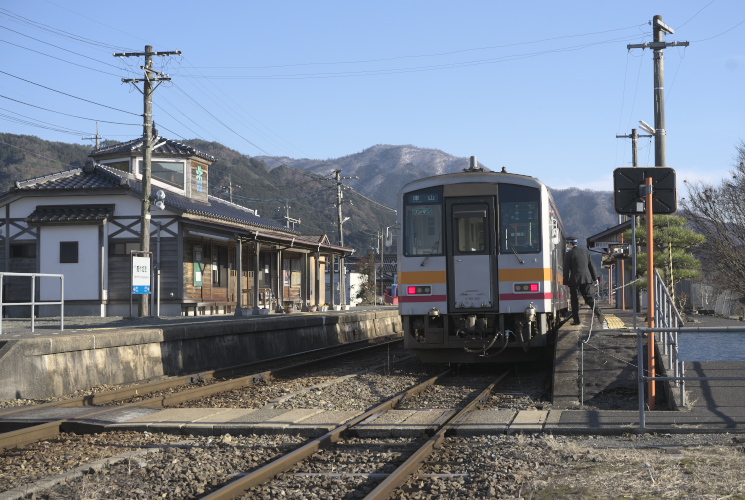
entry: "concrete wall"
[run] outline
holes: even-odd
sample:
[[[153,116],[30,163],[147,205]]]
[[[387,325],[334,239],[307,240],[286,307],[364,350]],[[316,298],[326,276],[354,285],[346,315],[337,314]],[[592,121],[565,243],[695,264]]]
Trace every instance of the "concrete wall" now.
[[[400,317],[396,310],[386,310],[323,315],[319,314],[260,319],[228,320],[218,323],[193,321],[160,329],[148,328],[120,330],[83,331],[74,334],[7,341],[0,349],[0,399],[36,399],[59,396],[105,384],[126,384],[164,376],[171,376],[215,369],[367,338],[371,338],[402,332]]]

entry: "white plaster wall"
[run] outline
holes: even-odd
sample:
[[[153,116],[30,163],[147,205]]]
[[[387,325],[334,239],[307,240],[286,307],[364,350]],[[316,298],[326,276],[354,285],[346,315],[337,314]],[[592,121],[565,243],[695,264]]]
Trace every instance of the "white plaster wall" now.
[[[100,226],[96,225],[89,226],[49,226],[40,228],[40,244],[39,248],[40,272],[44,274],[64,274],[65,300],[99,300],[100,279],[99,232]],[[41,300],[59,300],[59,280],[55,278],[42,278],[41,283],[40,296]],[[60,245],[61,241],[78,241],[78,263],[60,263]]]

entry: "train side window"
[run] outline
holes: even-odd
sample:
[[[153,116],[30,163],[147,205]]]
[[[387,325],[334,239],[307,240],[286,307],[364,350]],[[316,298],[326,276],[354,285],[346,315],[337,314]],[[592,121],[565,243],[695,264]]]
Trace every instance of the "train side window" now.
[[[454,230],[457,240],[457,249],[458,253],[483,253],[487,251],[486,245],[487,205],[483,204],[475,205],[458,205],[454,206],[452,211],[453,217]]]

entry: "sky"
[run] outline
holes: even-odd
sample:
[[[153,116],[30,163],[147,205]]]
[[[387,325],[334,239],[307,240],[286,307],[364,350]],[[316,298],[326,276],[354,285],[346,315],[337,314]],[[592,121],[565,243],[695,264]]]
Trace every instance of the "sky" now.
[[[667,166],[675,169],[680,191],[683,180],[719,183],[732,169],[737,147],[745,137],[745,3],[741,0],[656,0],[616,2],[535,0],[530,2],[461,0],[291,1],[128,1],[0,0],[0,132],[34,135],[48,140],[92,145],[97,123],[102,137],[124,142],[142,135],[143,98],[139,89],[121,79],[143,78],[143,56],[115,57],[114,53],[143,53],[147,44],[160,52],[181,51],[181,55],[154,56],[154,68],[172,79],[159,84],[153,98],[153,113],[159,135],[178,140],[198,138],[223,144],[251,157],[263,155],[318,159],[336,158],[357,153],[377,144],[406,145],[437,149],[458,157],[476,156],[487,168],[534,176],[553,188],[613,189],[613,169],[631,166],[632,141],[624,137],[643,120],[654,127],[653,51],[626,47],[652,41],[651,19],[657,14],[675,33],[665,35],[665,42],[690,42],[689,46],[664,49]],[[654,166],[654,140],[639,139],[639,166]]]

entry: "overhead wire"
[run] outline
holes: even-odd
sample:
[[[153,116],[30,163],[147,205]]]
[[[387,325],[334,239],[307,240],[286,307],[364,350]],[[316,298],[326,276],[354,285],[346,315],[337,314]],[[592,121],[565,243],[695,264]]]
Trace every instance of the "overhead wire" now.
[[[143,116],[140,114],[134,113],[129,111],[123,110],[110,106],[86,99],[42,85],[40,84],[0,70],[0,73],[4,74],[31,84],[66,96],[103,107],[136,116]]]
[[[109,121],[101,119],[95,118],[91,118],[74,115],[58,111],[28,103],[0,94],[0,97],[28,106],[32,107],[46,111],[80,119],[99,122],[113,124],[131,126],[142,126],[142,124],[137,124],[118,122]]]

